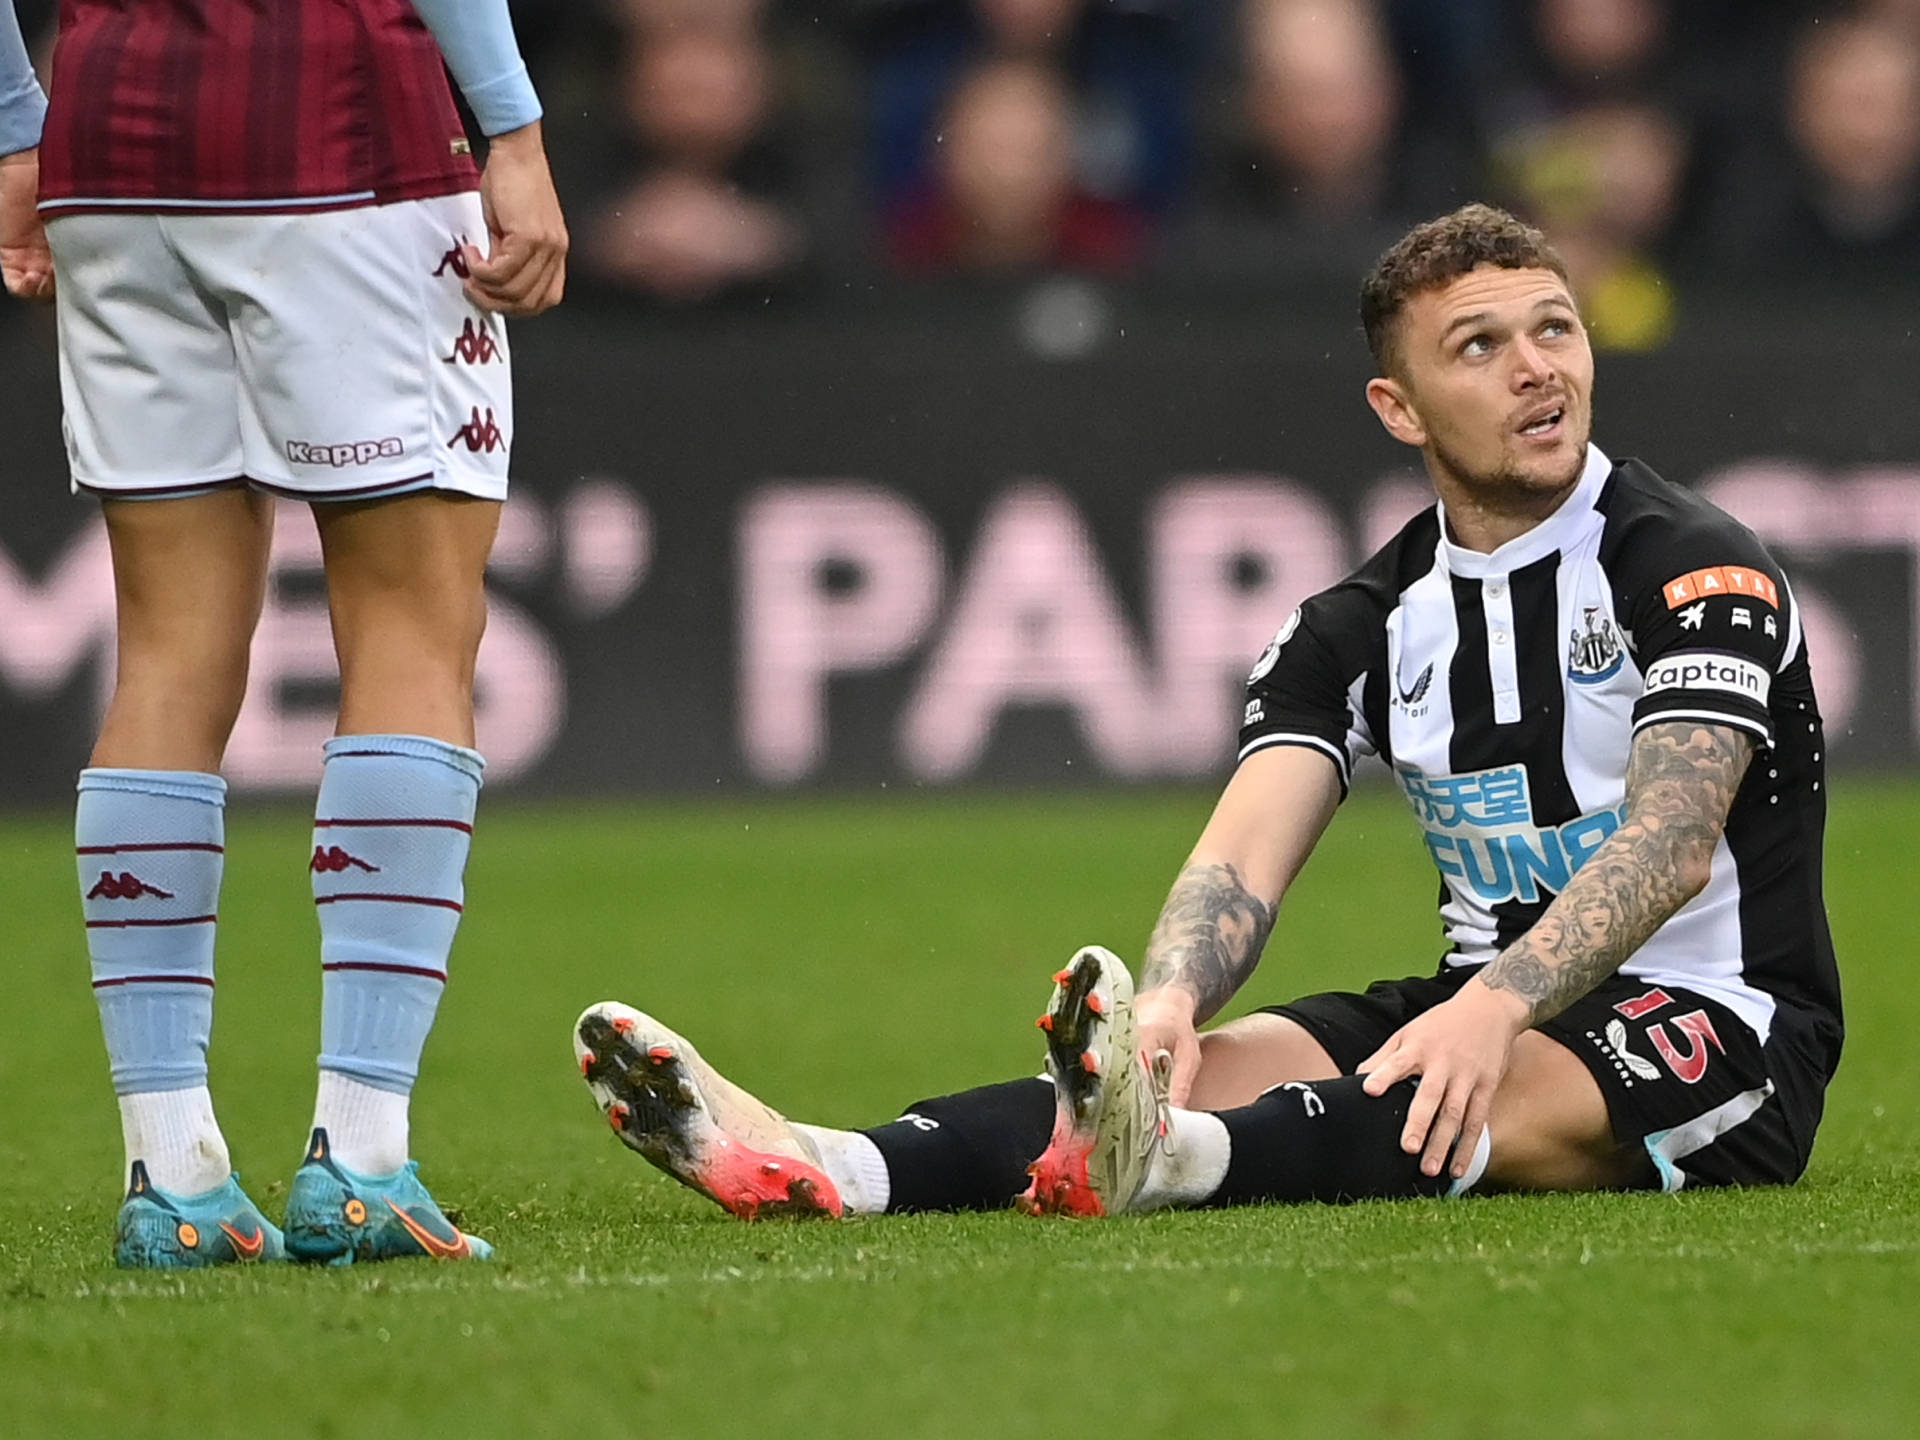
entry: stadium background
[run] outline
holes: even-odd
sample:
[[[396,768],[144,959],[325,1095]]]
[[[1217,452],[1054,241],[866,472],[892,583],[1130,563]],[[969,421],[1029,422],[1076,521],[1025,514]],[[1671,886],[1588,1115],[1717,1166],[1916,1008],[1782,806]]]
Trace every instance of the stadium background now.
[[[36,1434],[578,1433],[611,1415],[665,1437],[737,1430],[743,1404],[799,1433],[1057,1434],[1075,1344],[1137,1384],[1086,1403],[1111,1434],[1520,1435],[1714,1434],[1843,1437],[1912,1434],[1920,1374],[1898,1359],[1920,1277],[1912,864],[1903,838],[1920,826],[1920,356],[1920,4],[1709,0],[526,0],[516,5],[577,247],[569,303],[514,332],[520,415],[480,685],[489,779],[453,982],[416,1103],[416,1147],[437,1190],[503,1248],[494,1271],[119,1279],[105,1268],[119,1154],[74,921],[68,804],[109,677],[112,587],[96,509],[65,494],[50,318],[0,301],[0,866],[7,993],[0,1035],[0,1431]],[[1185,1215],[1067,1231],[994,1217],[776,1230],[730,1227],[597,1133],[565,1054],[566,1020],[610,991],[682,1024],[722,1066],[801,1116],[863,1124],[916,1097],[1033,1065],[1031,1018],[1054,962],[1089,938],[1134,953],[1229,761],[1240,676],[1295,600],[1350,567],[1419,500],[1419,475],[1363,409],[1356,277],[1403,225],[1471,197],[1499,200],[1546,223],[1573,263],[1600,350],[1597,441],[1712,493],[1781,550],[1807,609],[1836,768],[1829,896],[1849,983],[1849,1050],[1811,1174],[1793,1192]],[[305,902],[306,804],[333,693],[311,522],[287,507],[247,711],[236,737],[214,1080],[237,1162],[276,1207],[310,1096],[313,921]],[[1296,890],[1247,1004],[1432,963],[1432,872],[1390,793],[1361,792]],[[41,35],[49,0],[20,0]]]
[[[1601,349],[1596,440],[1714,494],[1783,551],[1813,619],[1814,655],[1839,764],[1908,764],[1919,746],[1920,356],[1911,331],[1920,236],[1920,6],[1629,0],[850,0],[838,5],[712,0],[518,4],[577,245],[572,303],[517,332],[516,490],[497,555],[480,699],[492,794],[985,783],[1054,786],[1208,778],[1229,758],[1238,677],[1294,603],[1352,566],[1419,501],[1420,476],[1362,408],[1368,366],[1352,311],[1357,274],[1408,221],[1475,196],[1509,203],[1546,224],[1573,264]],[[9,481],[0,511],[0,745],[46,762],[6,769],[0,798],[58,801],[99,711],[112,630],[105,541],[93,508],[64,496],[49,323],[12,307],[0,327]],[[289,507],[250,700],[228,768],[238,790],[299,790],[312,783],[329,716],[331,666],[311,522]]]

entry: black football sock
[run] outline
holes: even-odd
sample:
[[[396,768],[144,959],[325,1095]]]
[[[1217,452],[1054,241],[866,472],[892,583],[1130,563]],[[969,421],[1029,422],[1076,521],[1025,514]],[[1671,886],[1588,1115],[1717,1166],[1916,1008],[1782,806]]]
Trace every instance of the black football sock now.
[[[1399,1140],[1418,1084],[1413,1079],[1400,1082],[1378,1097],[1366,1095],[1360,1075],[1277,1087],[1247,1106],[1217,1114],[1227,1130],[1231,1147],[1225,1179],[1206,1204],[1218,1206],[1268,1202],[1335,1201],[1439,1195],[1448,1191],[1453,1183],[1447,1166],[1434,1178],[1420,1173],[1421,1155],[1404,1153]]]
[[[1046,1149],[1055,1117],[1054,1088],[1046,1079],[1032,1078],[991,1085],[919,1102],[896,1121],[861,1132],[871,1139],[886,1163],[890,1185],[888,1212],[1005,1209],[1030,1183],[1026,1168]]]

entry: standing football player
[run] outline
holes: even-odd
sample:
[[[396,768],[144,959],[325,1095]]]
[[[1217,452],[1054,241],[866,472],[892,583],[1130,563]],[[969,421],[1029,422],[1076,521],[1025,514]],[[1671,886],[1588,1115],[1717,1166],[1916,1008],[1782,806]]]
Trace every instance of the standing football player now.
[[[1378,370],[1366,399],[1390,435],[1420,450],[1438,499],[1351,577],[1300,606],[1253,668],[1237,767],[1146,945],[1140,994],[1118,958],[1090,947],[1060,972],[1046,1015],[1048,1074],[917,1103],[901,1120],[859,1133],[792,1124],[719,1076],[674,1032],[622,1004],[592,1006],[575,1026],[575,1052],[594,1095],[628,1145],[738,1215],[998,1207],[1093,1216],[1166,1206],[1431,1195],[1478,1186],[1545,1191],[1789,1183],[1805,1169],[1842,1039],[1839,982],[1822,899],[1824,747],[1799,610],[1780,567],[1748,530],[1701,499],[1589,443],[1594,359],[1560,259],[1539,231],[1478,204],[1415,228],[1382,257],[1363,285],[1360,311]],[[1443,883],[1440,917],[1452,946],[1435,974],[1379,982],[1362,994],[1320,993],[1198,1033],[1253,973],[1284,897],[1369,753],[1386,761],[1408,800]]]
[[[543,150],[540,112],[502,0],[149,0],[66,0],[54,55],[49,109],[32,77],[11,9],[0,32],[0,259],[14,294],[55,300],[72,487],[100,499],[111,544],[119,621],[117,683],[78,795],[75,841],[92,976],[122,1118],[130,1190],[117,1218],[116,1257],[126,1267],[184,1267],[282,1257],[337,1263],[412,1255],[483,1258],[491,1247],[453,1227],[413,1172],[407,1102],[445,980],[483,767],[474,745],[472,679],[486,612],[482,578],[506,489],[513,418],[504,315],[536,315],[561,299],[568,239]],[[289,1192],[284,1238],[239,1188],[209,1095],[207,1066],[226,785],[217,773],[247,685],[248,653],[267,579],[275,495],[310,501],[323,549],[342,694],[336,736],[326,744],[310,868],[322,939],[321,1067],[311,1140]],[[477,170],[445,77],[451,69],[490,144]]]

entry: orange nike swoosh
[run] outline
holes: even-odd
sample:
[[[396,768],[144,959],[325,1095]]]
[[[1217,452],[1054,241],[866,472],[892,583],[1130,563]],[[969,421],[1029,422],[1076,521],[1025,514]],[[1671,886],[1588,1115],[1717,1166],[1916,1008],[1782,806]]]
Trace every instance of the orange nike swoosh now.
[[[257,1259],[264,1249],[265,1235],[264,1229],[257,1227],[250,1236],[245,1235],[233,1226],[219,1221],[219,1227],[229,1238],[242,1260],[249,1261]]]
[[[466,1236],[456,1229],[454,1241],[448,1242],[434,1235],[388,1197],[383,1200],[411,1235],[429,1255],[435,1258],[466,1258],[470,1253],[470,1247]]]

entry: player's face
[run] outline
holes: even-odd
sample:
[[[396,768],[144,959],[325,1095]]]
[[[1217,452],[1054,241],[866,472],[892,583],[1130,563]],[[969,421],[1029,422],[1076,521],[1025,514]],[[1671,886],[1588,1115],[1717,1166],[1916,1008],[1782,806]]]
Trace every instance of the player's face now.
[[[1454,487],[1491,510],[1555,500],[1576,482],[1583,468],[1591,424],[1592,352],[1566,283],[1551,270],[1481,267],[1409,299],[1399,319],[1400,374],[1371,382],[1368,398],[1391,434],[1424,450],[1443,490]]]

